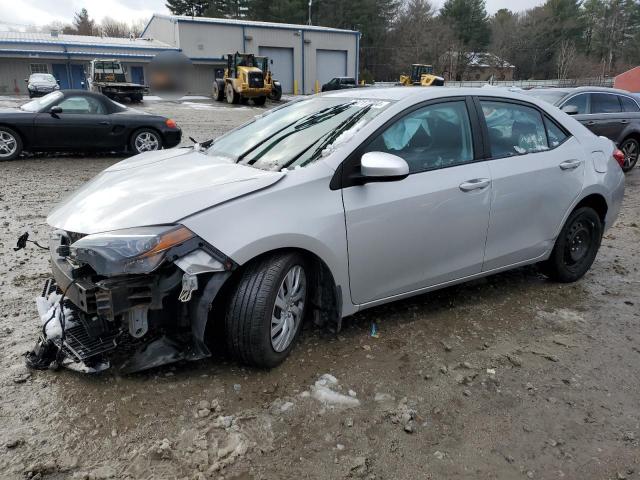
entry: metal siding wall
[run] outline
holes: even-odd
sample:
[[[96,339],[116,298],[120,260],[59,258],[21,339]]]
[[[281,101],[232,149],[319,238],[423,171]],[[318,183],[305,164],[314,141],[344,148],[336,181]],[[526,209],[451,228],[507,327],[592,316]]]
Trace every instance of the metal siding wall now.
[[[243,38],[241,26],[235,26],[178,22],[180,45],[185,55],[191,58],[221,58],[222,55],[229,53],[234,53],[243,49]],[[198,45],[202,45],[202,49],[198,49]]]
[[[16,94],[16,88],[19,94],[27,94],[26,84],[23,80],[31,75],[30,68],[30,63],[45,63],[48,65],[49,73],[51,73],[51,62],[40,59],[36,59],[32,60],[26,59],[4,58],[0,57],[0,95],[11,95]]]
[[[274,78],[280,81],[282,85],[283,93],[293,93],[294,87],[294,57],[293,48],[271,47],[259,46],[259,52],[260,56],[267,56],[273,62],[270,66]]]
[[[316,73],[317,79],[320,85],[321,86],[333,78],[336,77],[346,76],[347,62],[347,51],[343,50],[324,50],[316,49]]]
[[[167,19],[163,18],[153,17],[146,30],[144,33],[143,38],[150,38],[155,39],[173,46],[179,46],[179,39],[176,34],[175,23]]]
[[[211,95],[215,72],[216,64],[194,64],[189,76],[188,89],[188,94],[201,95]]]
[[[302,85],[302,34],[298,31],[294,30],[247,27],[245,29],[245,35],[253,38],[246,41],[246,49],[248,53],[260,54],[260,47],[288,48],[293,50],[293,82],[297,89],[297,93],[301,93]]]

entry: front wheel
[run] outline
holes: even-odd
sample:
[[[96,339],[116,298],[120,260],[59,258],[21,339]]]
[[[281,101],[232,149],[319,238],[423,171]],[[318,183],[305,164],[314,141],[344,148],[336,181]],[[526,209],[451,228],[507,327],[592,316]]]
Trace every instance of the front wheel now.
[[[6,161],[15,159],[22,152],[23,144],[20,135],[8,127],[0,126],[0,161]]]
[[[627,138],[621,145],[620,149],[624,154],[624,161],[622,169],[625,173],[630,171],[636,166],[640,152],[640,142],[634,138]]]
[[[145,152],[158,150],[162,148],[162,140],[160,134],[153,130],[144,128],[138,130],[132,135],[130,145],[131,150],[137,154]]]
[[[583,207],[574,211],[568,218],[557,239],[550,258],[543,265],[543,269],[548,276],[557,281],[565,283],[577,281],[587,272],[593,263],[599,249],[603,232],[602,222],[596,211],[589,207]]]
[[[225,87],[225,93],[226,99],[229,104],[234,104],[239,103],[240,98],[240,94],[236,93],[231,82],[228,82]]]
[[[225,327],[227,343],[230,353],[243,363],[264,368],[272,368],[283,362],[292,349],[300,333],[306,310],[309,286],[309,277],[307,263],[303,257],[296,253],[286,253],[268,257],[249,265],[243,273],[229,301],[225,318]]]

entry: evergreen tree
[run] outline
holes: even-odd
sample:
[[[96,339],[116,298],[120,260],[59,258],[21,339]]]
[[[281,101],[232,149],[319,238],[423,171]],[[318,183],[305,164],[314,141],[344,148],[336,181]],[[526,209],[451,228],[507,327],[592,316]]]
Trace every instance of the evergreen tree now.
[[[204,0],[167,0],[166,7],[175,15],[186,15],[196,17],[202,17],[209,6],[211,2]]]
[[[87,9],[83,8],[80,12],[76,12],[74,17],[73,26],[73,33],[80,35],[95,35],[95,24],[94,20],[90,19]]]
[[[481,51],[487,46],[490,40],[490,33],[489,18],[486,11],[485,0],[446,0],[441,10],[440,15],[443,21],[449,24],[457,34],[464,47],[470,51]]]

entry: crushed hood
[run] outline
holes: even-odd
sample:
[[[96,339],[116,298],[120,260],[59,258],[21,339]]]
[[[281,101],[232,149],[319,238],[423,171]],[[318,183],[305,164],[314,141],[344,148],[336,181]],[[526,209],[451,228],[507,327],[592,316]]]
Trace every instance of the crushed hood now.
[[[52,227],[79,233],[89,234],[126,228],[174,223],[195,213],[232,199],[270,186],[283,177],[285,173],[266,171],[233,163],[227,159],[210,156],[192,149],[173,149],[141,154],[113,165],[95,177],[60,203],[48,216],[47,221]]]

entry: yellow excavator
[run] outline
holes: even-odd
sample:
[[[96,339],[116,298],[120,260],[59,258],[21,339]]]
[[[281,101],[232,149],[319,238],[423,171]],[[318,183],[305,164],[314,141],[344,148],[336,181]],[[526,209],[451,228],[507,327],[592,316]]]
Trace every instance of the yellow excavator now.
[[[444,78],[433,74],[433,66],[424,64],[412,64],[411,69],[411,75],[401,75],[400,77],[399,84],[405,86],[444,86]]]
[[[247,103],[249,99],[252,99],[255,105],[264,105],[268,96],[271,95],[272,86],[270,81],[266,83],[264,73],[262,67],[253,54],[241,53],[237,52],[234,54],[227,54],[227,64],[222,78],[215,78],[212,89],[213,98],[219,101],[226,99],[228,103]]]

